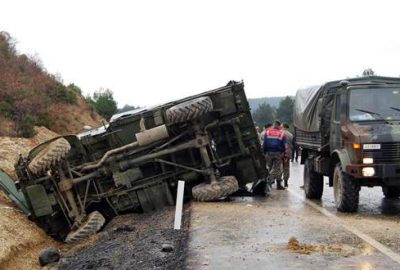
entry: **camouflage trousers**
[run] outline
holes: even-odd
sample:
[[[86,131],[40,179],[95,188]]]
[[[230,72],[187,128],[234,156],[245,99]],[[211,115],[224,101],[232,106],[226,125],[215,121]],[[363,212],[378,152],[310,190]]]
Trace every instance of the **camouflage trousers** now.
[[[269,176],[268,176],[271,182],[275,182],[275,181],[279,182],[282,181],[282,167],[284,154],[283,153],[275,152],[267,152],[266,155],[267,166],[269,171]]]
[[[283,180],[287,181],[289,179],[290,175],[290,160],[288,157],[287,159],[283,159]]]

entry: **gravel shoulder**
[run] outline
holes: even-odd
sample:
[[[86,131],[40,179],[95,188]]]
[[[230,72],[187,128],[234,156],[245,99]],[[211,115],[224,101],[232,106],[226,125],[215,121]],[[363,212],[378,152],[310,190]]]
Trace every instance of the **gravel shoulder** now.
[[[190,205],[186,205],[183,215],[182,226],[182,230],[173,230],[175,207],[168,207],[161,211],[145,214],[128,214],[116,217],[108,224],[102,232],[97,235],[95,240],[88,245],[74,248],[64,254],[59,265],[60,269],[184,269],[187,250],[188,235],[190,218]],[[169,252],[162,252],[162,246],[166,244],[172,246],[173,250]]]

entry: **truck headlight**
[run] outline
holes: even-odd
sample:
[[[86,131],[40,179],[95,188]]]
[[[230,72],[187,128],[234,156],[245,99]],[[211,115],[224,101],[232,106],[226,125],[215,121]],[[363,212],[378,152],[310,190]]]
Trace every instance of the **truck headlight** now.
[[[371,177],[375,175],[375,169],[372,167],[366,167],[362,168],[362,175],[366,177]]]
[[[373,164],[373,158],[363,158],[363,164]]]

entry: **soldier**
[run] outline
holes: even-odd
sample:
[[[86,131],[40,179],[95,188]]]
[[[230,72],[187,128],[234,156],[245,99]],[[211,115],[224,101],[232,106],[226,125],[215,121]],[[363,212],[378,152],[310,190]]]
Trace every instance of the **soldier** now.
[[[273,124],[269,123],[264,126],[264,130],[262,131],[260,135],[261,141],[261,147],[263,144],[266,131],[272,127],[272,125]]]
[[[292,132],[291,134],[289,130],[289,126],[286,122],[282,124],[282,129],[285,135],[287,144],[286,149],[286,151],[283,160],[283,174],[284,186],[288,188],[288,180],[290,176],[290,162],[289,158],[292,156],[293,148],[293,137]]]
[[[263,151],[266,157],[267,164],[270,164],[269,173],[269,177],[271,182],[276,181],[278,190],[286,189],[282,185],[282,163],[286,150],[287,145],[286,138],[284,132],[280,128],[281,123],[277,119],[273,123],[272,127],[265,132],[263,147]]]

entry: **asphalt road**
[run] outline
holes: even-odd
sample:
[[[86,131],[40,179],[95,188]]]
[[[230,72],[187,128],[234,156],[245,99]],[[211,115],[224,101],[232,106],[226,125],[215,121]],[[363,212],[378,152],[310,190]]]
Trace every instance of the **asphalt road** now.
[[[301,188],[303,167],[294,163],[291,169],[291,178],[288,190],[280,191],[274,189],[272,194],[269,198],[249,197],[236,197],[230,202],[204,203],[193,203],[192,209],[189,253],[186,264],[188,269],[353,269],[400,269],[400,200],[384,200],[381,188],[362,188],[360,195],[360,207],[358,213],[346,214],[337,212],[334,206],[332,188],[325,186],[322,201],[312,201],[305,199]]]

